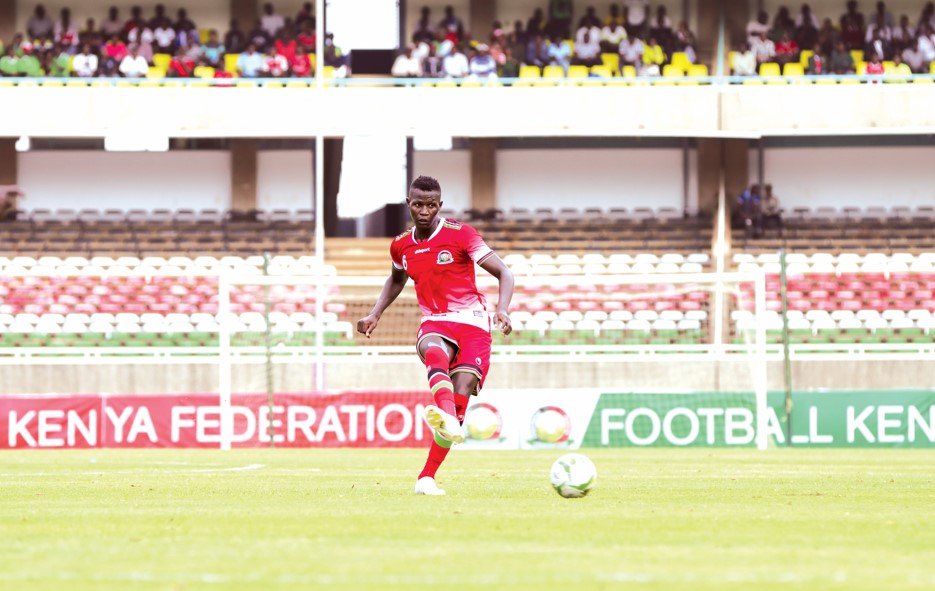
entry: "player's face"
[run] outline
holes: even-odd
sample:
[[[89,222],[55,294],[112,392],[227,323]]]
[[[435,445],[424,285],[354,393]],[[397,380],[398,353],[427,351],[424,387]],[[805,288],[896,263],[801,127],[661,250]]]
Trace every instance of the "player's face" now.
[[[411,189],[407,201],[410,211],[411,217],[416,227],[424,230],[431,229],[439,212],[442,203],[438,192],[428,192],[417,189]]]

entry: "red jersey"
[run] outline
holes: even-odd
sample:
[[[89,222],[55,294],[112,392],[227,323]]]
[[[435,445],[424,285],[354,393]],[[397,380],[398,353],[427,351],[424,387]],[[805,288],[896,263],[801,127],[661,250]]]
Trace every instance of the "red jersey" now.
[[[477,288],[475,278],[475,264],[479,264],[494,254],[475,229],[469,225],[439,217],[439,222],[435,230],[427,240],[416,242],[414,227],[395,238],[390,247],[391,256],[394,267],[405,271],[414,282],[418,301],[423,315],[423,320],[444,320],[475,325],[488,330],[490,326],[484,296]]]

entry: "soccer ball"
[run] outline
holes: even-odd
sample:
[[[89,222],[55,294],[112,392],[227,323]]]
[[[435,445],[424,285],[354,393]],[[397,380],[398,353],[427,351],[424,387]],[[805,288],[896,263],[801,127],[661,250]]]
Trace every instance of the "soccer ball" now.
[[[465,419],[465,427],[470,438],[476,440],[487,440],[492,439],[498,436],[502,428],[502,421],[500,416],[496,409],[490,405],[483,403],[472,406],[469,410]]]
[[[597,474],[596,469],[592,461],[584,455],[576,453],[569,453],[558,458],[551,467],[550,480],[553,487],[560,496],[567,498],[579,498],[584,496],[594,487]]]

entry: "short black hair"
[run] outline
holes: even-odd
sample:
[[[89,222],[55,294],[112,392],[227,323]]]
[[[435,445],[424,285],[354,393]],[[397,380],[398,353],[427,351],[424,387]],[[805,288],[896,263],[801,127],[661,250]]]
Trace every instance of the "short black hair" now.
[[[433,177],[422,175],[411,181],[410,190],[417,189],[426,192],[436,192],[441,194],[441,188],[438,180]]]

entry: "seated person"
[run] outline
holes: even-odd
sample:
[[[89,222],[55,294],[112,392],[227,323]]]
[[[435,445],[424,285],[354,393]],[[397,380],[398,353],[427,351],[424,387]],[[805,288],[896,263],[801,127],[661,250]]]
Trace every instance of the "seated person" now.
[[[471,75],[480,78],[496,77],[497,73],[497,65],[496,60],[490,55],[489,47],[485,44],[479,44],[476,48],[476,54],[470,60],[469,70]]]
[[[855,67],[852,55],[846,46],[843,40],[839,40],[836,44],[834,49],[831,54],[828,61],[828,68],[830,72],[837,75],[850,74],[855,73]]]
[[[783,227],[781,215],[781,210],[778,199],[773,193],[771,184],[766,184],[764,188],[765,192],[762,205],[762,217],[761,226],[764,231],[771,226],[775,226],[782,232]]]
[[[784,32],[780,41],[775,46],[775,51],[776,55],[775,59],[778,63],[783,64],[798,61],[799,48],[795,40],[791,38],[788,32]]]
[[[584,42],[578,42],[575,46],[575,54],[572,63],[589,67],[602,64],[600,54],[601,50],[599,38],[590,30],[585,33]]]
[[[404,51],[398,55],[393,64],[391,69],[391,73],[394,77],[401,78],[413,78],[422,76],[422,68],[418,59],[413,54],[414,48],[411,44],[406,47]]]
[[[263,55],[258,52],[256,47],[253,43],[249,43],[246,50],[239,55],[237,62],[237,69],[241,77],[252,78],[262,76],[265,61]],[[179,50],[184,56],[184,50]]]
[[[223,55],[225,51],[224,45],[220,43],[217,30],[210,30],[208,41],[201,46],[203,58],[205,64],[214,68],[220,68],[222,65]]]
[[[730,66],[732,74],[736,76],[753,76],[757,74],[757,62],[756,55],[749,42],[744,44],[742,49],[733,53],[731,57],[731,62]]]
[[[829,73],[827,59],[822,54],[820,43],[816,43],[813,47],[813,54],[808,59],[807,64],[806,73],[810,75],[820,75]]]
[[[124,57],[119,66],[119,71],[124,77],[131,78],[140,78],[145,77],[148,73],[149,65],[145,58],[139,52],[139,48],[135,45],[130,48],[130,53]]]

